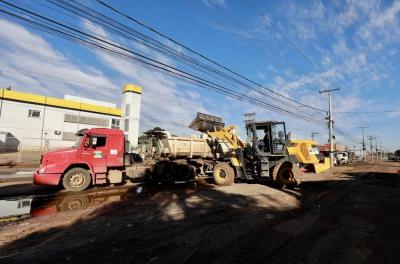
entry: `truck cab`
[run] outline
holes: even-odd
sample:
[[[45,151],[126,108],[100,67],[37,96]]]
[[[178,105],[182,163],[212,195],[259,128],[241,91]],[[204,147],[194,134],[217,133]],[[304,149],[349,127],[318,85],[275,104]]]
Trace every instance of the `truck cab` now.
[[[117,129],[95,128],[90,129],[84,129],[77,132],[77,139],[74,146],[44,153],[41,158],[40,167],[34,174],[34,183],[45,185],[57,185],[62,184],[65,189],[72,191],[81,191],[85,189],[90,185],[106,183],[110,181],[110,174],[117,177],[122,179],[122,171],[124,168],[125,144],[125,140],[123,132]]]

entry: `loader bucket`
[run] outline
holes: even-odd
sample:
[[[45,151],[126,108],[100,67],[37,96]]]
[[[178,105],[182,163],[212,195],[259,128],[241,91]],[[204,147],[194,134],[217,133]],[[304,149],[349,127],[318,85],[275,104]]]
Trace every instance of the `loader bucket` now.
[[[223,129],[225,124],[223,122],[222,118],[220,117],[205,114],[201,113],[197,113],[197,117],[193,120],[189,126],[189,128],[194,129],[192,130],[203,132],[203,133],[207,132],[218,131]]]

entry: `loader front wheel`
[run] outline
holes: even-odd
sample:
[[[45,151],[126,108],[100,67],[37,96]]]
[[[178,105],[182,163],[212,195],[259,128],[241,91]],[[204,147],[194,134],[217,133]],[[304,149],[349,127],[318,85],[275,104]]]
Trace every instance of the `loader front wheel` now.
[[[219,186],[226,186],[230,185],[234,183],[235,174],[233,169],[229,164],[222,162],[216,164],[213,171],[213,176],[215,184]]]
[[[301,171],[299,167],[294,162],[286,161],[283,161],[279,162],[274,166],[272,175],[273,181],[276,187],[282,188],[283,187],[292,187],[296,186],[300,184],[301,178]]]

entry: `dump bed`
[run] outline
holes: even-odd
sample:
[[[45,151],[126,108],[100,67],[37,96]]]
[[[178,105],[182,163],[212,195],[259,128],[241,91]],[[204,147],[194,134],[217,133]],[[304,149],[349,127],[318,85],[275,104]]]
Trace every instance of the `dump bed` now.
[[[161,150],[163,155],[176,158],[176,157],[195,158],[211,158],[213,157],[209,146],[206,139],[185,137],[170,137],[162,140],[162,146]]]

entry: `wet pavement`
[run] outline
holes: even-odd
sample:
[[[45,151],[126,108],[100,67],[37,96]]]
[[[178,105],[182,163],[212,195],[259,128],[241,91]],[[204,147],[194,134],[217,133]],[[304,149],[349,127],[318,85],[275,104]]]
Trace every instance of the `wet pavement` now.
[[[27,182],[11,183],[7,186],[0,186],[0,226],[10,223],[29,218],[33,218],[57,214],[57,213],[84,210],[92,207],[104,205],[108,203],[123,201],[129,198],[145,196],[150,196],[159,191],[157,186],[147,186],[141,183],[133,185],[131,184],[119,186],[113,186],[95,187],[82,192],[68,192],[57,186],[41,186],[35,185],[30,181]],[[177,182],[175,186],[180,186],[184,188],[191,188],[198,183],[189,181],[191,182]]]
[[[12,222],[28,218],[42,217],[43,216],[50,215],[62,212],[82,210],[108,202],[120,201],[126,199],[128,192],[140,194],[144,187],[138,186],[139,187],[129,188],[115,188],[93,189],[86,192],[78,193],[71,193],[54,189],[52,190],[60,192],[57,192],[39,195],[33,195],[14,197],[8,197],[0,198],[0,225],[5,223]]]

